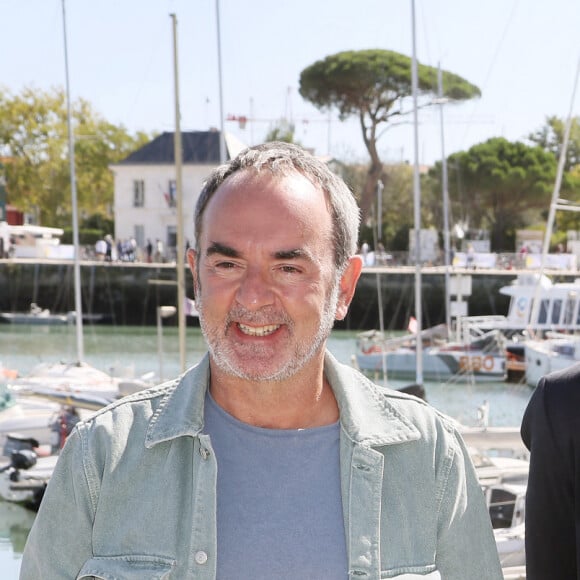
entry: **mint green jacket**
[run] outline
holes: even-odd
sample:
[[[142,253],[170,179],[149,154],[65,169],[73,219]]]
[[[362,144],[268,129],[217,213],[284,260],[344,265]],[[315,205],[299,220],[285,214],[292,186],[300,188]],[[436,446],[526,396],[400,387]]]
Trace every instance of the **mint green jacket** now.
[[[75,427],[63,450],[27,542],[21,568],[21,580],[96,578],[107,580],[195,579],[214,580],[216,572],[216,483],[217,465],[209,437],[203,434],[205,394],[209,377],[208,356],[178,379],[120,400]],[[340,364],[327,352],[324,371],[339,404],[341,418],[340,455],[343,510],[349,566],[348,579],[373,580],[388,578],[427,580],[499,580],[503,578],[484,498],[464,444],[450,421],[420,400],[377,386],[353,369]]]

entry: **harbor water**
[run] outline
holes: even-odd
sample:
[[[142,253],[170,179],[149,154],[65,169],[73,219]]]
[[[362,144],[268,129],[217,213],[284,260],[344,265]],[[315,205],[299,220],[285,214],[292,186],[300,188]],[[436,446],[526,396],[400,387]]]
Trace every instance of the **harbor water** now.
[[[84,339],[85,361],[100,369],[118,375],[142,376],[148,373],[168,379],[180,373],[178,329],[166,322],[160,327],[143,326],[139,327],[95,325],[85,326]],[[479,408],[485,404],[489,406],[489,425],[494,426],[514,426],[519,424],[532,391],[526,384],[504,383],[477,383],[463,381],[441,383],[425,382],[426,398],[437,409],[468,425],[477,425]],[[26,375],[38,362],[76,361],[77,355],[75,327],[69,326],[36,326],[1,324],[0,329],[0,363],[6,368],[15,369]],[[29,531],[34,519],[34,513],[19,506],[0,501],[0,579],[15,580],[18,576],[22,551]],[[334,331],[328,343],[330,351],[343,363],[351,365],[356,347],[356,332]],[[187,367],[196,364],[205,353],[205,344],[198,327],[187,327]],[[406,385],[401,382],[388,384],[396,389]]]

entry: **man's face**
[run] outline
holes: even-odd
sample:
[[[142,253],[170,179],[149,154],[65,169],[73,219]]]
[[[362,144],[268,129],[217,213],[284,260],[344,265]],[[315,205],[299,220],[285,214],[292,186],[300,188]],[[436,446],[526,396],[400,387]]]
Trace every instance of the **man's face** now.
[[[216,192],[205,209],[198,256],[192,250],[188,255],[196,286],[196,303],[199,309],[201,325],[214,363],[221,372],[252,381],[286,380],[308,364],[318,365],[339,307],[341,318],[347,312],[341,284],[337,277],[334,262],[331,219],[323,193],[298,172],[284,177],[244,171],[229,178]]]

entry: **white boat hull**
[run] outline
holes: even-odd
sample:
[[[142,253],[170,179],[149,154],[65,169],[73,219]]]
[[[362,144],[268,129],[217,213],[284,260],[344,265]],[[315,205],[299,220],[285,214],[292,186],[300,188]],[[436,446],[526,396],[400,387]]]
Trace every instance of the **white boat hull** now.
[[[575,364],[580,362],[580,339],[577,337],[564,337],[562,338],[549,338],[541,340],[530,340],[525,342],[526,370],[526,383],[535,389],[540,378],[549,373],[565,369]]]
[[[42,490],[49,480],[56,464],[58,456],[53,455],[46,457],[39,457],[36,464],[32,468],[25,470],[20,470],[19,475],[19,481],[15,482],[11,477],[13,472],[10,470],[0,473],[0,498],[6,501],[17,503],[34,503],[36,490]]]
[[[423,349],[423,377],[427,380],[436,380],[454,378],[459,378],[494,381],[504,380],[506,373],[506,356],[502,353],[492,353],[480,351],[470,351],[446,350],[438,348]],[[413,380],[416,376],[416,365],[417,361],[416,352],[412,349],[403,348],[383,353],[379,348],[369,352],[359,351],[356,356],[357,364],[361,370],[379,372],[383,371],[383,359],[385,359],[387,376],[393,379]]]

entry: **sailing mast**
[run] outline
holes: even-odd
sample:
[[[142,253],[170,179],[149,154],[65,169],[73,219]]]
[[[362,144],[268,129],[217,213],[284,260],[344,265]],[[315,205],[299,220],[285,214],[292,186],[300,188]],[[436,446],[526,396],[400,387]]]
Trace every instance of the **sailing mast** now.
[[[62,0],[62,12],[64,47],[65,79],[66,83],[67,116],[68,140],[70,171],[72,226],[73,234],[74,256],[74,279],[75,315],[77,358],[79,363],[84,360],[83,319],[82,310],[81,287],[80,264],[80,250],[76,184],[75,163],[74,138],[72,123],[72,117],[69,76],[67,37],[66,17],[65,0]]]
[[[552,234],[556,210],[579,211],[578,207],[564,205],[559,198],[560,191],[567,151],[573,116],[573,112],[576,92],[578,81],[580,74],[580,58],[578,61],[568,115],[557,169],[557,173],[552,196],[542,250],[540,266],[529,321],[531,326],[537,320],[540,304],[539,298],[541,283],[541,279],[544,273],[546,258],[548,254],[550,241]]]
[[[186,369],[185,342],[186,329],[185,314],[185,245],[183,231],[183,199],[182,176],[182,163],[183,159],[181,138],[178,69],[177,46],[177,20],[175,14],[171,14],[173,34],[173,39],[175,98],[175,119],[174,152],[176,175],[176,185],[177,241],[176,255],[177,271],[177,302],[180,367],[182,374]]]
[[[447,163],[445,151],[444,128],[444,112],[443,108],[445,100],[443,96],[442,69],[439,62],[438,71],[438,98],[440,110],[442,171],[443,214],[444,242],[445,287],[445,312],[447,331],[451,333],[450,290],[450,240],[449,217],[449,203],[448,180]]]
[[[420,213],[421,199],[419,165],[418,153],[419,149],[418,124],[418,68],[416,54],[415,7],[415,1],[411,0],[412,16],[412,79],[414,146],[414,168],[413,177],[414,211],[415,255],[415,316],[417,325],[416,336],[416,384],[422,386],[423,382],[423,345],[421,332],[422,328],[422,288],[420,238],[421,218]]]
[[[224,123],[223,91],[222,72],[221,36],[220,11],[220,7],[219,0],[216,0],[216,16],[217,38],[218,73],[219,89],[219,99],[220,121],[219,153],[220,157],[220,164],[224,164],[226,161],[226,147]]]

